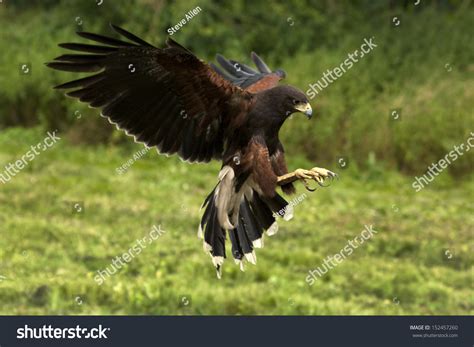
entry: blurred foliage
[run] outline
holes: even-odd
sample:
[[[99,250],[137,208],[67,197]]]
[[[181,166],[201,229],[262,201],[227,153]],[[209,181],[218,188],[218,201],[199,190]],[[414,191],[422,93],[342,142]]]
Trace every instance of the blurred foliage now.
[[[166,29],[180,21],[188,11],[198,6],[203,10],[172,37],[204,59],[211,60],[216,52],[249,63],[249,52],[253,50],[261,54],[272,68],[282,67],[288,72],[287,82],[306,91],[309,83],[318,81],[327,69],[340,65],[367,38],[374,37],[377,48],[311,101],[317,114],[311,124],[296,116],[285,124],[281,134],[288,153],[302,153],[318,165],[332,167],[339,156],[346,156],[362,170],[375,163],[409,173],[423,173],[428,165],[440,159],[456,144],[462,143],[474,129],[472,103],[474,86],[473,77],[474,46],[472,40],[473,7],[470,1],[422,1],[416,7],[413,1],[375,1],[363,0],[338,2],[334,1],[276,1],[272,2],[241,0],[219,2],[210,0],[180,1],[148,0],[114,1],[106,0],[99,6],[96,1],[6,0],[0,6],[0,19],[3,23],[0,45],[0,129],[13,126],[38,126],[65,131],[72,142],[89,144],[110,143],[132,144],[91,109],[50,88],[69,79],[72,75],[49,70],[43,64],[62,53],[56,43],[79,40],[73,32],[81,30],[110,34],[109,21],[120,25],[158,46],[162,45],[167,36]],[[472,170],[473,158],[470,153],[448,169],[456,177]],[[401,121],[389,121],[390,109],[401,108]],[[22,64],[30,64],[30,74],[21,74]],[[391,19],[396,16],[401,22],[396,27]]]

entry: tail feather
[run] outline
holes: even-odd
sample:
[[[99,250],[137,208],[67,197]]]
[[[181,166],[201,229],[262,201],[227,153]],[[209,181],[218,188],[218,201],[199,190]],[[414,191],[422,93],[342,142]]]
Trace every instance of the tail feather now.
[[[261,199],[258,194],[254,194],[253,198],[251,202],[251,207],[258,222],[262,227],[262,228],[266,230],[276,221],[270,209]]]
[[[255,248],[262,248],[258,246],[262,243],[258,240],[261,240],[263,232],[263,228],[258,222],[254,214],[251,209],[247,198],[244,199],[240,206],[240,215],[239,222],[245,229],[247,235]]]
[[[244,252],[241,247],[238,238],[236,229],[234,229],[229,231],[229,237],[231,241],[232,249],[232,254],[235,260],[237,261],[241,261],[244,256]]]
[[[237,226],[238,227],[233,230],[236,230],[237,239],[245,256],[247,257],[247,255],[253,251],[253,247],[251,242],[247,234],[247,228],[242,224],[243,220],[240,220]]]
[[[256,264],[256,257],[254,249],[263,247],[263,234],[266,229],[268,235],[273,235],[278,229],[278,225],[276,221],[276,216],[283,216],[282,211],[286,211],[289,205],[281,196],[277,194],[271,198],[261,198],[255,190],[250,198],[244,195],[239,207],[237,227],[231,228],[223,228],[220,219],[223,213],[231,213],[227,211],[219,211],[220,204],[216,198],[219,194],[218,184],[214,189],[207,197],[201,207],[205,209],[200,223],[198,235],[204,239],[204,248],[206,252],[209,252],[216,270],[219,279],[221,276],[221,270],[223,262],[226,257],[225,248],[226,230],[228,231],[232,249],[232,255],[236,264],[240,265],[240,269],[244,272],[244,258],[252,264]]]
[[[221,279],[221,269],[225,256],[225,230],[220,226],[217,215],[217,209],[214,197],[217,186],[208,196],[204,202],[202,208],[206,208],[205,209],[199,228],[198,237],[203,238],[203,247],[205,252],[208,252],[216,269],[217,277]]]
[[[275,215],[279,217],[283,217],[287,221],[293,218],[293,210],[291,205],[289,205],[287,201],[278,194],[275,194],[275,196],[271,198],[263,198],[263,200],[269,207],[274,214]]]

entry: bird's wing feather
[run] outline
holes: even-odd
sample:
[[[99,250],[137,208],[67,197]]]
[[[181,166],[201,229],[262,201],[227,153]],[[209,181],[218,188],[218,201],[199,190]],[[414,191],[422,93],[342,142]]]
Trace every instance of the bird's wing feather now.
[[[150,147],[155,146],[164,154],[178,154],[183,160],[205,162],[213,158],[220,159],[225,145],[226,136],[243,123],[252,99],[252,95],[222,78],[207,65],[182,46],[169,38],[165,49],[157,48],[123,29],[113,26],[113,30],[133,42],[127,42],[91,33],[77,33],[82,37],[107,45],[105,46],[69,43],[61,45],[62,47],[91,54],[64,54],[46,65],[57,70],[80,72],[92,72],[97,74],[60,85],[55,88],[62,89],[76,89],[67,94],[102,110],[102,115],[134,138]]]
[[[216,55],[216,59],[220,66],[219,67],[211,63],[211,67],[220,75],[227,80],[251,93],[257,93],[264,90],[272,88],[278,85],[279,81],[286,77],[286,73],[282,70],[271,71],[265,63],[256,53],[252,52],[251,57],[257,69],[256,70],[244,64],[231,59],[227,59],[219,54]]]

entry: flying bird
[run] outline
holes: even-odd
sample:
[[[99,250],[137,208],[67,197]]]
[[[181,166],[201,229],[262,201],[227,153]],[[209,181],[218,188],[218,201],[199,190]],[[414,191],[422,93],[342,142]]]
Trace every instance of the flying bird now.
[[[95,43],[60,43],[60,47],[81,53],[61,55],[45,65],[53,69],[72,72],[86,72],[95,74],[56,86],[56,89],[67,90],[66,94],[101,110],[101,115],[139,142],[157,149],[159,153],[169,155],[176,154],[187,162],[208,162],[214,159],[222,161],[217,184],[202,204],[203,213],[197,236],[203,239],[204,250],[210,255],[219,278],[226,253],[225,242],[228,233],[235,262],[244,270],[244,260],[256,264],[255,249],[263,247],[263,234],[272,235],[278,231],[278,217],[288,221],[293,215],[292,206],[276,191],[279,186],[284,194],[295,193],[294,181],[302,180],[308,188],[307,179],[314,179],[320,186],[326,178],[335,178],[335,173],[322,168],[300,169],[288,173],[284,148],[278,137],[281,126],[291,114],[299,112],[311,118],[312,110],[306,95],[295,87],[278,84],[287,74],[282,70],[272,71],[256,53],[250,55],[257,69],[217,54],[218,66],[204,63],[190,51],[169,37],[164,48],[158,48],[129,32],[111,24],[111,28],[124,38],[118,39],[87,32],[76,32],[79,36]]]

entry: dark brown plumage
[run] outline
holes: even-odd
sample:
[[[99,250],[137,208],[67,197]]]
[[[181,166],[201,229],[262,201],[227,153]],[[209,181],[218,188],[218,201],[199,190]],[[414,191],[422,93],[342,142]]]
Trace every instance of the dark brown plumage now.
[[[66,94],[101,110],[103,116],[140,142],[165,154],[177,154],[184,160],[192,162],[206,162],[214,158],[223,161],[218,184],[203,204],[204,212],[198,235],[204,238],[204,246],[211,256],[219,276],[225,253],[226,229],[230,235],[233,256],[243,269],[243,257],[255,264],[254,248],[263,246],[263,230],[271,234],[277,231],[276,217],[284,215],[285,219],[292,218],[287,203],[276,191],[279,177],[288,173],[283,146],[278,138],[279,130],[289,115],[295,112],[303,112],[311,117],[311,109],[304,93],[290,86],[278,86],[278,82],[286,75],[281,69],[274,72],[253,52],[251,56],[258,70],[218,55],[217,60],[221,67],[204,63],[188,50],[170,38],[163,49],[157,48],[125,30],[112,25],[113,30],[130,41],[125,41],[80,31],[79,36],[103,45],[64,43],[59,46],[81,53],[61,55],[46,65],[54,69],[73,72],[90,72],[94,75],[59,85],[55,88],[69,90]],[[284,181],[282,188],[285,193],[295,192],[292,183]]]

